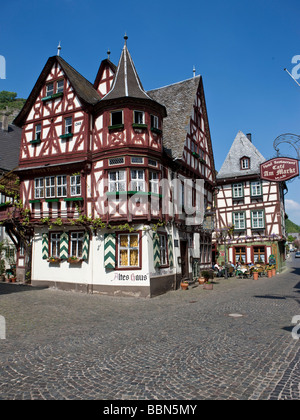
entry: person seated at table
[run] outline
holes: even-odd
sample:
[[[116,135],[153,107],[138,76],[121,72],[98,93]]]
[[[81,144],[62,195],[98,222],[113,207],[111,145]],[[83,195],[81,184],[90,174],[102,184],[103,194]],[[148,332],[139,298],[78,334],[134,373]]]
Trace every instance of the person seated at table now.
[[[217,273],[217,277],[221,277],[222,275],[222,269],[216,262],[213,268],[214,268],[214,269]]]

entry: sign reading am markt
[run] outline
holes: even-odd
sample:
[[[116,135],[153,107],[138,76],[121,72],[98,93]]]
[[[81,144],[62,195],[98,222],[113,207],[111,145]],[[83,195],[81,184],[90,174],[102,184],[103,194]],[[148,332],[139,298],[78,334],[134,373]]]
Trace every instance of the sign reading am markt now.
[[[281,157],[279,158],[274,158],[265,162],[260,165],[261,179],[272,181],[283,182],[291,179],[295,177],[299,176],[299,163],[297,159]]]

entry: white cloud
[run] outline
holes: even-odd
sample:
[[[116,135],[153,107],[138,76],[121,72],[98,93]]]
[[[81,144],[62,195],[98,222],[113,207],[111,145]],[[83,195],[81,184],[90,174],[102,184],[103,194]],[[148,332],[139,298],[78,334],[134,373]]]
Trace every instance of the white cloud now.
[[[285,205],[287,212],[288,210],[295,211],[300,211],[300,203],[297,202],[293,200],[287,199],[285,201]]]
[[[285,202],[285,208],[290,220],[298,225],[300,225],[300,203],[290,199],[286,199]]]

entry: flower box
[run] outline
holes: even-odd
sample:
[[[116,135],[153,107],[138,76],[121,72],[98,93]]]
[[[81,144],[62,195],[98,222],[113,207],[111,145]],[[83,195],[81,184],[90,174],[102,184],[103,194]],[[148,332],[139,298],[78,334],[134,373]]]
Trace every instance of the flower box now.
[[[71,264],[78,264],[82,262],[82,259],[77,257],[69,257],[67,261]]]

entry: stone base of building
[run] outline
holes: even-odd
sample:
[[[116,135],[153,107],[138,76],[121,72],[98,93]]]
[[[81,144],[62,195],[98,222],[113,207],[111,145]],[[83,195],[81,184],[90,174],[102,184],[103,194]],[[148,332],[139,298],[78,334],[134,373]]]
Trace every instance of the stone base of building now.
[[[168,276],[164,276],[152,278],[150,280],[150,286],[122,286],[98,285],[82,283],[74,283],[70,282],[54,281],[32,280],[31,282],[32,286],[39,287],[44,287],[55,288],[59,290],[93,294],[98,294],[112,296],[134,297],[151,298],[158,296],[176,288],[176,275],[172,275]]]

